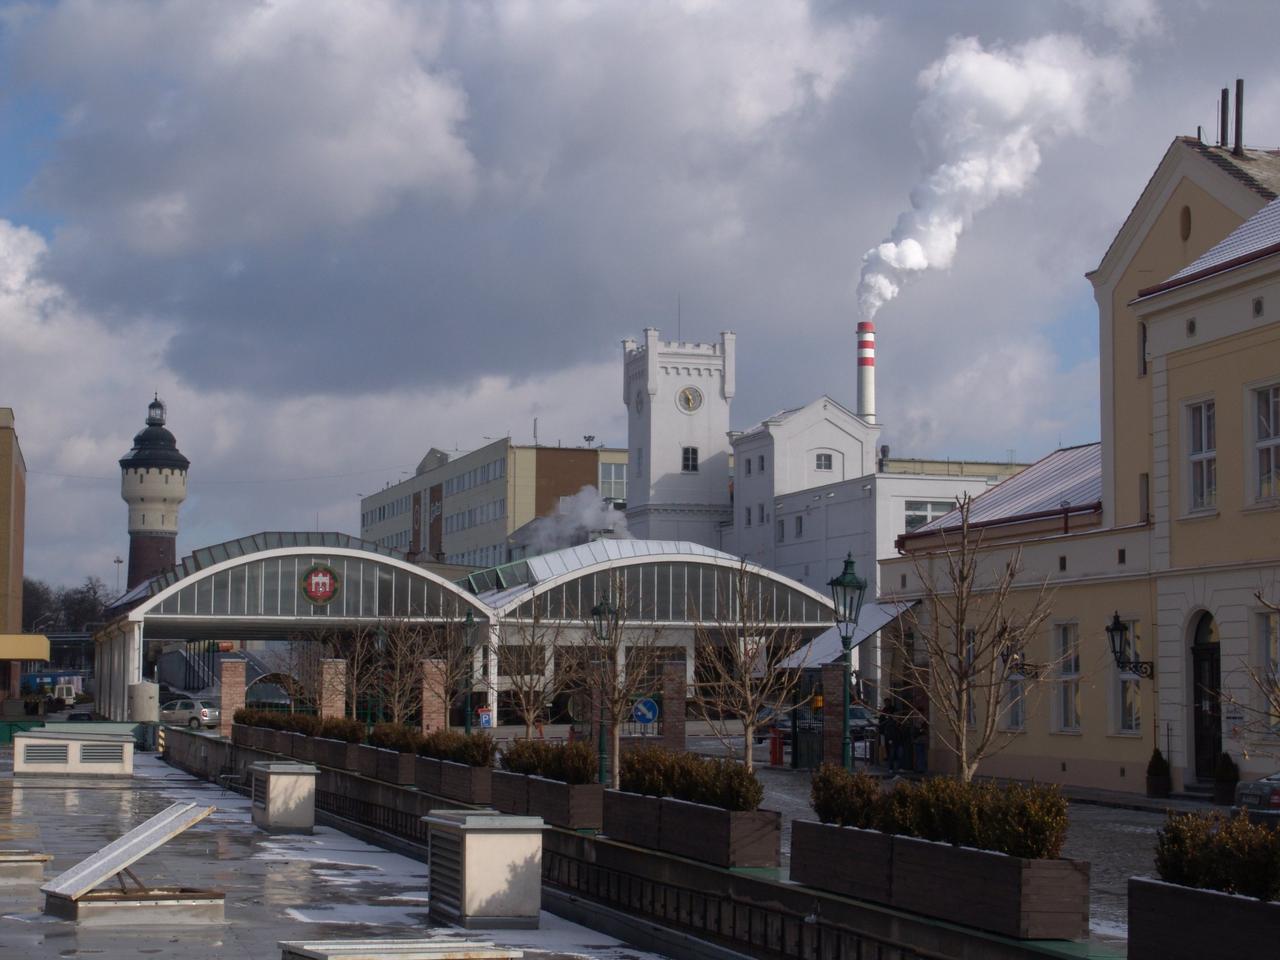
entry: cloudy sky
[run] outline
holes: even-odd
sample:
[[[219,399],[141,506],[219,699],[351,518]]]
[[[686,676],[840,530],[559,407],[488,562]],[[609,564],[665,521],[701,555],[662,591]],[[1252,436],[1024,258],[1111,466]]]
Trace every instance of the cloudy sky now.
[[[886,439],[900,455],[1034,459],[1057,446],[1097,439],[1097,318],[1085,272],[1095,264],[1173,136],[1212,127],[1218,88],[1247,78],[1246,142],[1280,146],[1280,77],[1272,5],[1113,0],[845,3],[828,0],[685,0],[678,2],[319,0],[162,0],[134,3],[73,1],[0,4],[0,405],[13,406],[29,469],[27,573],[64,584],[94,573],[114,586],[112,558],[128,551],[117,464],[157,390],[192,468],[179,551],[262,529],[358,529],[358,498],[411,470],[428,446],[468,449],[493,436],[549,441],[625,443],[619,339],[653,325],[674,336],[678,301],[686,340],[739,333],[737,427],[823,392],[853,403],[853,330],[860,310],[877,311],[880,409]]]

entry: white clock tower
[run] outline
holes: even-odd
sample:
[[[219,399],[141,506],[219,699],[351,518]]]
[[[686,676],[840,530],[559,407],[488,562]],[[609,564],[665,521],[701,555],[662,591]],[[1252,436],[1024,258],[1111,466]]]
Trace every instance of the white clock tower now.
[[[662,342],[656,329],[645,329],[643,343],[624,339],[624,401],[628,408],[629,477],[627,519],[631,534],[640,539],[685,540],[719,549],[721,525],[732,521],[729,418],[735,387],[735,333],[722,332],[719,343]]]

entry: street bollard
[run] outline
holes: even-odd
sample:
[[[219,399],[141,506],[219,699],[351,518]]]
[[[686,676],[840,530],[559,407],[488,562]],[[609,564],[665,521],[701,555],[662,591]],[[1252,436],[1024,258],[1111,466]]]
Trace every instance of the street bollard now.
[[[775,766],[781,766],[783,763],[783,741],[782,732],[779,728],[775,726],[771,740],[770,747],[770,765]]]

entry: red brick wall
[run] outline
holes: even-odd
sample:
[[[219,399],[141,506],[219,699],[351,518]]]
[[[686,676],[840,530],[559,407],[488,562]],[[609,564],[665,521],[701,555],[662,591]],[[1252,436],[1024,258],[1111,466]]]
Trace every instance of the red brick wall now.
[[[842,761],[842,736],[841,713],[843,705],[843,666],[837,663],[825,665],[821,669],[821,678],[824,698],[823,717],[823,761],[839,765]]]
[[[246,685],[245,680],[245,660],[238,658],[227,658],[220,660],[221,708],[219,730],[219,736],[230,738],[234,713],[244,706]]]
[[[321,683],[319,713],[320,719],[343,718],[346,714],[347,676],[347,664],[345,660],[328,658],[321,661]]]
[[[448,718],[447,705],[443,692],[445,665],[438,660],[423,660],[421,663],[422,671],[421,722],[421,729],[424,734],[447,726]]]
[[[682,662],[667,662],[662,665],[661,685],[663,704],[663,731],[662,740],[664,748],[683,752],[686,748],[686,708],[687,688],[686,665]]]

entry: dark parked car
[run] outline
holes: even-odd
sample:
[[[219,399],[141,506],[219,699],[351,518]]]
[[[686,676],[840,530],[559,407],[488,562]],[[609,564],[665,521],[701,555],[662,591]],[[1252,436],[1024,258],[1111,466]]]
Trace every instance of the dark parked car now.
[[[1246,812],[1251,820],[1280,824],[1280,771],[1258,780],[1238,783],[1236,788],[1235,799],[1236,806]]]
[[[779,716],[775,715],[773,711],[766,708],[760,712],[757,718],[757,725],[754,732],[754,740],[755,744],[761,744],[774,735],[775,729],[781,732],[784,741],[789,741],[793,725],[792,713],[788,712]]]

